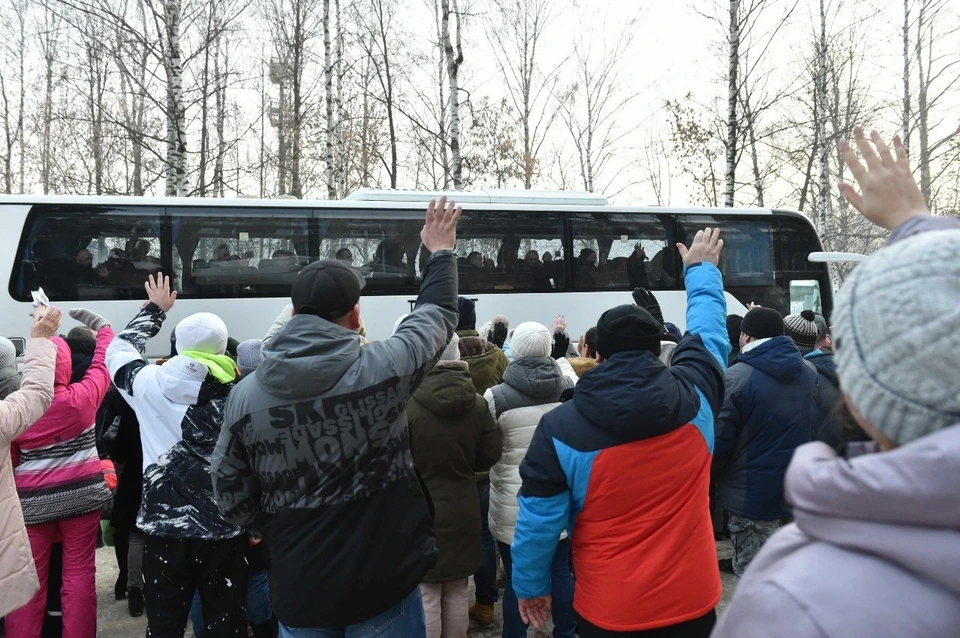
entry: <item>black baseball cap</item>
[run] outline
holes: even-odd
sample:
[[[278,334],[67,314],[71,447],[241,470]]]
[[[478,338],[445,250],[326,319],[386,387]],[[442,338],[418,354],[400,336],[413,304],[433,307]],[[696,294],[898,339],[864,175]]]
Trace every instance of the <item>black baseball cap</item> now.
[[[296,313],[314,315],[329,321],[334,321],[348,314],[359,301],[360,294],[365,284],[365,279],[360,273],[339,260],[327,259],[313,262],[301,270],[292,286],[291,299]]]

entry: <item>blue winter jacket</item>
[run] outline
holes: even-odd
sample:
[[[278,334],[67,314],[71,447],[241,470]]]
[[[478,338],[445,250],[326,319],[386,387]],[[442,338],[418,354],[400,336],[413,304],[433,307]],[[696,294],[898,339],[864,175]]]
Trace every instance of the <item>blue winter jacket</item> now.
[[[803,358],[793,341],[788,337],[783,336],[773,338],[740,355],[737,362],[727,371],[725,400],[716,421],[716,438],[711,475],[716,485],[717,500],[731,513],[753,520],[772,520],[789,517],[789,512],[783,495],[785,471],[797,447],[812,440],[813,432],[819,418],[816,399],[817,373]]]

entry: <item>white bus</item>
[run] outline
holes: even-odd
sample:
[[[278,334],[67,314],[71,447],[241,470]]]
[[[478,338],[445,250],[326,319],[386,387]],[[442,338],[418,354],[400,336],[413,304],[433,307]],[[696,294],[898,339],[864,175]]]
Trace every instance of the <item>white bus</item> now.
[[[0,302],[0,334],[13,338],[26,336],[32,289],[42,287],[53,303],[63,308],[87,307],[107,317],[119,332],[136,313],[145,298],[143,284],[149,273],[170,273],[180,298],[162,333],[148,345],[149,358],[168,355],[170,330],[186,315],[203,310],[219,314],[237,340],[262,337],[288,298],[291,284],[301,266],[320,258],[342,258],[362,270],[367,280],[360,308],[371,339],[388,337],[397,317],[410,311],[419,287],[419,274],[427,256],[419,238],[426,202],[442,193],[362,190],[341,201],[103,197],[0,196],[0,235],[7,244],[0,277],[9,284]],[[610,206],[605,198],[591,194],[527,191],[448,193],[464,206],[457,242],[461,294],[476,301],[478,325],[501,313],[514,324],[532,320],[550,326],[555,315],[565,315],[573,340],[593,325],[605,309],[631,301],[630,290],[641,285],[655,291],[667,319],[684,329],[685,296],[676,242],[688,242],[699,228],[720,226],[726,244],[722,261],[729,312],[743,314],[749,301],[787,312],[802,305],[828,315],[832,305],[827,264],[810,262],[808,255],[822,250],[812,225],[801,215],[784,211]]]

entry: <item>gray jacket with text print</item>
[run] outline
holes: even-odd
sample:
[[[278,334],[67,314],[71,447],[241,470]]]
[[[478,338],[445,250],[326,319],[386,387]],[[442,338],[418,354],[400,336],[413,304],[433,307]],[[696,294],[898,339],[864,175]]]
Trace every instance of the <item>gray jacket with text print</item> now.
[[[428,502],[413,466],[405,405],[453,335],[457,320],[457,267],[453,253],[442,250],[432,256],[425,269],[416,308],[389,339],[361,347],[359,334],[314,316],[296,314],[264,348],[265,359],[254,374],[240,382],[228,400],[223,429],[214,456],[212,475],[217,502],[230,522],[260,530],[270,547],[272,566],[270,577],[275,613],[284,625],[296,627],[340,627],[362,622],[396,605],[416,588],[436,560],[436,542]]]

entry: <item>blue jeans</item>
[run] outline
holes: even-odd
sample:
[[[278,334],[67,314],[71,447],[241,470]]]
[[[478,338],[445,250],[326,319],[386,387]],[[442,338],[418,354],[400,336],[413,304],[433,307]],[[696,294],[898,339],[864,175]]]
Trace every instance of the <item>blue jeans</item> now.
[[[577,616],[573,608],[574,590],[574,582],[569,563],[570,549],[570,539],[563,539],[558,542],[551,567],[553,634],[554,638],[575,638],[577,629]],[[527,625],[523,623],[519,611],[518,600],[512,586],[512,566],[511,547],[499,541],[498,546],[504,564],[505,576],[503,611],[503,638],[525,638],[527,634]]]
[[[416,587],[404,600],[381,614],[361,623],[340,628],[293,628],[280,624],[280,638],[425,638],[426,634],[425,616],[419,587]]]
[[[267,623],[271,620],[273,615],[271,603],[268,576],[266,570],[249,575],[247,595],[247,618],[252,625],[262,625]],[[191,621],[196,638],[203,638],[206,628],[199,591],[196,591],[194,597],[190,612]]]
[[[496,548],[497,544],[489,528],[488,520],[489,508],[490,484],[489,477],[476,482],[480,501],[481,515],[482,550],[483,556],[480,569],[474,576],[476,591],[476,600],[478,604],[492,605],[498,601],[499,595],[497,585],[497,557]]]

